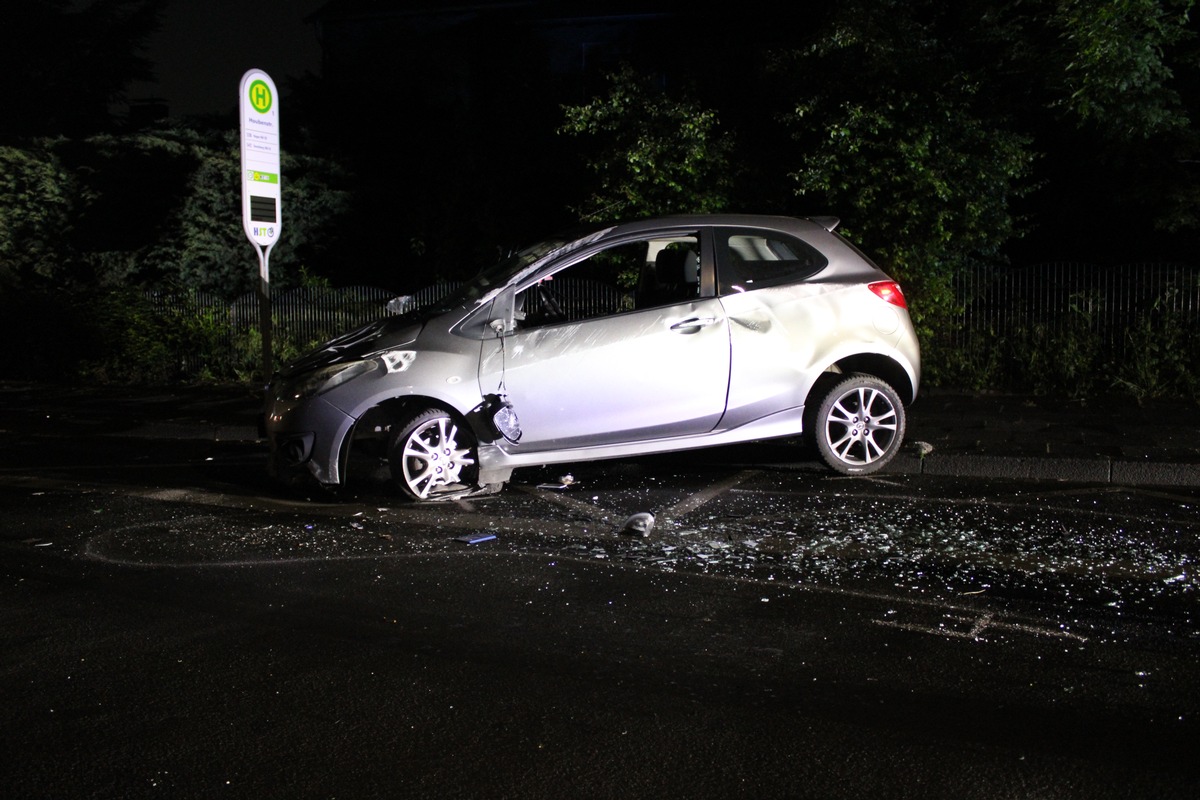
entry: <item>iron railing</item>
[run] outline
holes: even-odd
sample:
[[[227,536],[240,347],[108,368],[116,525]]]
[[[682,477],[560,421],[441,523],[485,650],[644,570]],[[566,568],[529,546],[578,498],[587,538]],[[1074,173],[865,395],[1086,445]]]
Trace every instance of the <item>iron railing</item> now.
[[[960,274],[953,285],[963,309],[957,324],[943,333],[951,345],[973,352],[986,351],[1007,337],[1032,334],[1053,341],[1056,337],[1085,335],[1114,359],[1126,356],[1131,326],[1166,321],[1200,331],[1200,267],[1193,264],[1132,264],[1107,267],[1083,263],[1050,263],[996,271],[980,270]],[[272,297],[273,324],[278,337],[285,337],[297,347],[311,346],[378,319],[435,302],[459,285],[444,282],[402,297],[379,288],[360,286],[337,289],[292,289]],[[259,328],[258,298],[252,293],[229,302],[204,292],[148,293],[147,300],[168,320],[205,317],[210,327],[223,328],[228,343]],[[615,311],[620,297],[607,287],[562,280],[554,288],[573,309],[602,313],[605,308]]]
[[[1200,323],[1200,267],[1194,264],[1170,263],[1103,266],[1094,264],[1056,262],[995,271],[979,270],[958,275],[954,287],[963,307],[962,316],[951,334],[955,344],[968,348],[981,348],[1015,331],[1036,331],[1049,338],[1071,335],[1074,331],[1092,335],[1097,345],[1117,358],[1124,356],[1130,326],[1140,322],[1170,320],[1184,325]]]

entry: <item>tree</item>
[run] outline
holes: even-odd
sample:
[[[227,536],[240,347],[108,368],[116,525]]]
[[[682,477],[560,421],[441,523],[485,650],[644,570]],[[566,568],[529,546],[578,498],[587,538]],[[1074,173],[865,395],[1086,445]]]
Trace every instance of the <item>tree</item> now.
[[[773,77],[791,90],[791,109],[782,116],[800,147],[790,172],[797,194],[845,217],[846,229],[904,281],[922,341],[931,351],[955,308],[952,276],[981,263],[1002,263],[1007,246],[1030,229],[1027,198],[1050,186],[1041,222],[1066,242],[1074,225],[1097,244],[1107,221],[1102,203],[1130,214],[1131,197],[1146,197],[1145,215],[1172,190],[1173,171],[1161,162],[1164,143],[1186,141],[1191,121],[1175,85],[1172,64],[1180,63],[1192,0],[1032,0],[1004,5],[985,0],[849,0],[838,5],[807,47],[780,52],[773,61]],[[1156,169],[1145,169],[1154,153],[1161,161]],[[1102,177],[1106,192],[1091,190]]]
[[[609,93],[585,105],[564,107],[566,122],[559,131],[592,139],[595,146],[587,164],[598,180],[596,187],[576,211],[582,220],[605,221],[631,217],[690,212],[695,213],[721,211],[727,206],[732,177],[731,171],[732,135],[720,131],[717,112],[701,108],[690,98],[675,99],[653,88],[651,81],[625,65],[609,77]]]
[[[927,346],[933,331],[954,312],[956,300],[951,281],[954,275],[975,262],[993,260],[1018,229],[1010,203],[1028,190],[1033,157],[1029,138],[1012,129],[1008,120],[992,112],[982,97],[978,77],[965,69],[944,37],[958,20],[946,18],[934,4],[918,4],[926,14],[913,13],[911,2],[851,3],[844,15],[837,14],[810,50],[785,53],[774,64],[775,74],[809,88],[783,117],[799,144],[800,161],[790,173],[796,193],[845,218],[846,232],[861,243],[906,285],[912,316]]]
[[[87,222],[104,230],[107,240],[123,229],[130,235],[119,249],[94,243],[87,249],[99,281],[112,284],[131,280],[149,286],[180,286],[232,297],[253,290],[257,280],[257,259],[242,229],[238,141],[234,132],[208,133],[182,128],[112,137],[95,137],[89,141],[93,160],[89,173],[107,178],[96,188],[99,197]],[[285,151],[282,155],[284,231],[271,256],[272,282],[279,288],[300,285],[306,270],[335,269],[338,224],[348,212],[347,175],[333,160]],[[138,213],[150,196],[159,198],[155,216],[149,218]],[[157,187],[149,181],[160,175],[168,176],[169,185]]]
[[[31,143],[26,149],[0,145],[0,294],[61,278],[63,266],[74,260],[70,245],[75,216],[86,203],[86,195],[55,153],[56,141],[44,140]]]
[[[151,288],[179,286],[231,296],[254,290],[258,261],[242,229],[238,147],[235,132],[211,133],[181,128],[119,135],[103,134],[80,140],[42,140],[24,148],[0,146],[0,287],[18,288],[36,282],[62,288],[107,288],[129,285]],[[307,272],[334,271],[338,254],[338,227],[349,211],[348,175],[330,159],[285,152],[282,158],[285,228],[279,244],[272,252],[272,279],[280,287],[299,285]]]
[[[1163,132],[1184,128],[1190,123],[1178,91],[1171,82],[1175,74],[1169,54],[1193,37],[1186,25],[1194,0],[1056,0],[1047,12],[1047,24],[1063,44],[1061,78],[1051,82],[1051,89],[1058,96],[1054,102],[1081,123],[1101,126],[1108,137],[1120,140],[1144,139]]]
[[[1167,232],[1200,231],[1200,135],[1187,111],[1200,107],[1200,62],[1194,24],[1189,19],[1194,0],[1110,0],[1098,6],[1079,0],[1061,0],[1051,22],[1069,48],[1059,105],[1076,119],[1079,126],[1093,129],[1106,147],[1107,160],[1131,176],[1125,181],[1140,204],[1152,209],[1154,226]]]

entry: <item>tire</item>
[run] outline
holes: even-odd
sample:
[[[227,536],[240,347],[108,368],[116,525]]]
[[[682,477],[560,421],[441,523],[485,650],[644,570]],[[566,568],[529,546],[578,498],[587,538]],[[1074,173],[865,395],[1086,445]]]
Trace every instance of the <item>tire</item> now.
[[[821,401],[816,415],[813,436],[822,460],[836,472],[849,475],[860,475],[874,473],[889,463],[899,450],[904,437],[906,421],[904,406],[895,390],[885,382],[870,375],[852,375],[833,386]]]
[[[427,409],[396,426],[389,442],[388,456],[393,480],[404,494],[416,501],[434,500],[461,495],[476,489],[478,471],[476,441],[466,424],[441,409]]]

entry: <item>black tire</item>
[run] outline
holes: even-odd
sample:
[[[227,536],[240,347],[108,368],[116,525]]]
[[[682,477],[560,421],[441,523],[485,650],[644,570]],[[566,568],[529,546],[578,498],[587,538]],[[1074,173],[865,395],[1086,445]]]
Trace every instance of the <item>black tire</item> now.
[[[869,375],[852,375],[835,384],[821,400],[815,419],[812,435],[822,460],[835,471],[849,475],[860,475],[874,473],[889,463],[899,450],[905,433],[906,419],[904,406],[896,391],[884,381]]]
[[[395,426],[389,442],[388,456],[393,480],[405,495],[416,501],[434,500],[466,493],[476,489],[478,472],[476,440],[468,426],[447,412],[439,409],[428,409]]]

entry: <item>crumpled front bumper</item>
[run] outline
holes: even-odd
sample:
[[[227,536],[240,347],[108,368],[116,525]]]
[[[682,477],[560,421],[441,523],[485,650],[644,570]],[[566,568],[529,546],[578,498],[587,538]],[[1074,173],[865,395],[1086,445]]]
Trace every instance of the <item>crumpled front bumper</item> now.
[[[323,485],[337,485],[343,482],[342,452],[344,443],[352,430],[355,419],[318,396],[300,399],[282,396],[273,385],[268,392],[262,420],[262,425],[270,446],[269,472],[274,478],[287,482],[293,482],[310,477]]]

